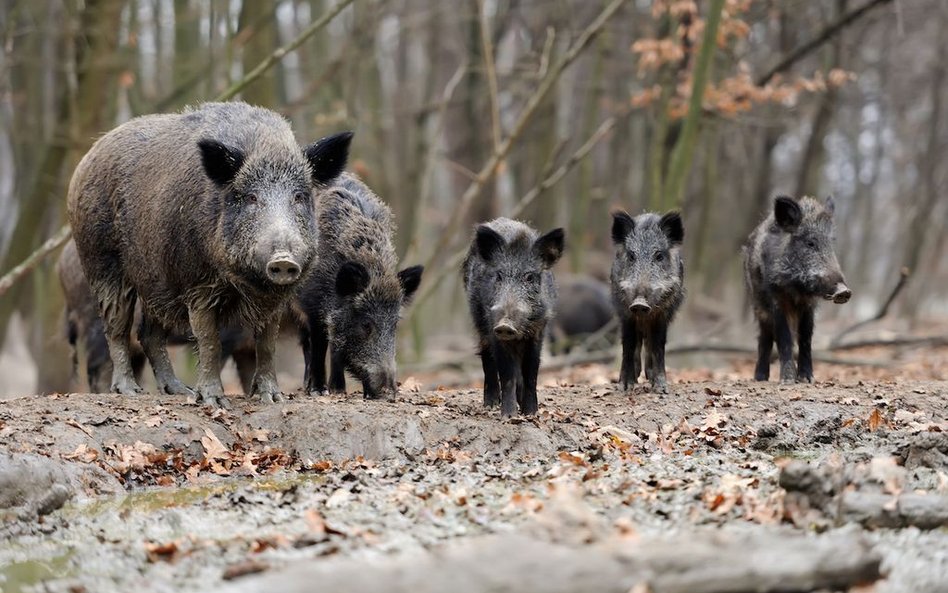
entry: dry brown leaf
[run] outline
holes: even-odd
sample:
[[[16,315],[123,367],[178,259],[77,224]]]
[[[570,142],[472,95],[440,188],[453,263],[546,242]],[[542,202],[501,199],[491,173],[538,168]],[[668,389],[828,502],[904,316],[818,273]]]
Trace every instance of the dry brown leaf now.
[[[264,572],[270,568],[269,564],[257,559],[248,559],[238,563],[230,565],[225,569],[222,575],[222,580],[231,580],[253,574]]]
[[[155,415],[145,420],[144,424],[148,427],[154,428],[160,426],[162,422],[162,418],[158,415]]]
[[[200,439],[205,449],[205,457],[207,460],[222,459],[226,459],[231,456],[228,450],[210,428],[204,428],[205,436]]]
[[[410,376],[401,382],[400,389],[406,392],[417,393],[423,390],[423,384],[412,376]]]
[[[73,419],[68,419],[65,423],[70,426],[77,428],[91,438],[93,436],[89,429],[84,426],[77,421]]]
[[[887,422],[878,408],[874,408],[872,412],[867,420],[867,426],[870,432],[874,432],[884,425],[888,424]]]
[[[343,488],[339,488],[329,496],[325,504],[327,508],[337,508],[346,504],[351,497],[351,492],[348,490]]]
[[[88,447],[85,443],[76,446],[78,447],[71,453],[62,455],[63,459],[79,461],[88,463],[96,460],[99,456],[99,451]]]
[[[177,541],[173,541],[163,543],[145,542],[145,549],[148,561],[154,563],[159,561],[170,562],[174,561],[179,552],[179,546]]]

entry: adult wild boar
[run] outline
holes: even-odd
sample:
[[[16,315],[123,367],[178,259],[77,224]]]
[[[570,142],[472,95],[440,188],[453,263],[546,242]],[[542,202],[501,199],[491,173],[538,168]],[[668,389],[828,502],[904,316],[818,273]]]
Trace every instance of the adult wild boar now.
[[[538,412],[537,382],[542,346],[548,322],[553,316],[556,297],[555,279],[550,268],[558,261],[564,250],[564,232],[560,227],[542,235],[524,223],[506,218],[500,218],[477,226],[474,239],[462,267],[463,278],[473,322],[479,338],[479,347],[484,374],[484,406],[501,405],[501,414],[506,417],[513,416],[519,403],[521,413],[528,415]]]
[[[271,111],[237,102],[204,104],[177,114],[143,116],[129,121],[100,138],[80,162],[71,180],[68,196],[69,215],[82,264],[101,311],[113,367],[111,390],[130,395],[141,391],[130,364],[129,337],[136,301],[143,302],[142,346],[154,370],[159,389],[170,394],[192,392],[174,374],[165,346],[169,332],[186,333],[190,326],[199,346],[197,397],[216,406],[223,392],[220,376],[220,328],[231,323],[253,331],[258,355],[252,393],[267,402],[282,399],[276,380],[273,359],[280,315],[312,265],[317,237],[313,196],[339,175],[345,165],[351,133],[334,135],[300,149],[286,120]]]
[[[684,264],[680,253],[684,235],[684,228],[680,214],[675,211],[664,214],[645,213],[634,218],[622,210],[613,213],[612,237],[615,247],[615,257],[611,274],[613,300],[620,320],[622,341],[622,357],[620,381],[624,389],[636,383],[643,367],[653,391],[664,393],[668,390],[665,367],[665,351],[668,329],[684,298]]]
[[[300,292],[299,302],[303,317],[300,336],[306,365],[304,382],[309,393],[324,393],[326,389],[325,361],[327,349],[330,355],[329,389],[334,392],[346,393],[345,372],[350,372],[362,382],[364,398],[394,398],[396,387],[396,328],[402,307],[407,305],[420,283],[424,267],[414,266],[398,271],[393,238],[395,227],[391,211],[360,179],[344,173],[317,203],[317,216],[320,239],[314,271]]]
[[[804,197],[798,200],[780,195],[775,199],[772,211],[751,234],[744,249],[746,281],[751,292],[755,316],[759,324],[758,359],[755,371],[755,381],[769,380],[771,351],[776,340],[780,363],[780,380],[785,383],[813,381],[811,342],[814,329],[815,308],[820,298],[840,304],[848,302],[852,294],[846,283],[834,250],[834,201],[829,197],[823,203],[811,197]],[[792,359],[794,330],[798,341],[798,364],[795,369]]]

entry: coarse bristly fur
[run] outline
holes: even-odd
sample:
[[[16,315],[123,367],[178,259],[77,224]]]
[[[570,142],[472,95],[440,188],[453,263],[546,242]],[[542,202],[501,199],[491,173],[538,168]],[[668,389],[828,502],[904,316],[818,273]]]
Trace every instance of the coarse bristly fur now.
[[[203,104],[176,114],[140,116],[101,137],[80,162],[71,180],[68,197],[69,215],[82,265],[102,313],[113,366],[112,390],[121,393],[141,392],[129,362],[128,341],[136,300],[143,303],[142,343],[161,390],[170,393],[192,393],[174,374],[165,346],[169,332],[185,333],[189,325],[199,345],[198,397],[215,406],[224,392],[220,380],[219,329],[230,322],[255,333],[258,357],[253,392],[266,402],[281,398],[272,360],[280,314],[297,289],[297,279],[308,272],[315,252],[316,232],[313,197],[344,169],[351,133],[340,134],[300,148],[286,119],[268,110],[236,102]]]
[[[668,329],[685,297],[684,280],[684,265],[681,253],[684,231],[680,214],[676,210],[665,214],[644,213],[634,218],[619,209],[613,213],[612,239],[616,250],[611,273],[611,282],[613,302],[620,320],[622,339],[622,358],[620,382],[625,390],[636,383],[643,367],[654,391],[665,393],[668,389],[665,368],[665,351]]]
[[[840,303],[848,302],[852,292],[846,285],[835,251],[834,203],[831,197],[822,202],[809,196],[798,200],[782,196],[775,199],[772,211],[751,234],[744,248],[746,282],[751,293],[754,312],[759,325],[758,354],[754,379],[764,381],[769,378],[771,351],[776,340],[781,366],[781,382],[813,382],[811,343],[816,305],[821,298]],[[798,341],[798,364],[796,369],[792,359],[794,331]]]
[[[326,392],[325,358],[328,347],[330,355],[329,389],[345,393],[345,370],[361,380],[365,398],[392,398],[396,391],[396,330],[402,307],[407,305],[420,283],[423,270],[419,265],[399,271],[393,239],[396,229],[391,211],[360,179],[348,173],[340,176],[331,191],[322,196],[317,205],[317,217],[320,236],[315,270],[300,292],[300,305],[305,317],[300,333],[306,362],[305,383],[311,393]]]
[[[505,218],[499,218],[476,227],[474,239],[462,267],[463,279],[473,320],[479,339],[479,348],[484,374],[484,406],[501,405],[502,416],[512,416],[518,403],[522,414],[535,414],[538,409],[536,389],[541,350],[548,322],[553,316],[556,297],[555,279],[550,269],[561,256],[564,248],[564,233],[562,229],[555,229],[541,236],[536,230],[521,222]]]

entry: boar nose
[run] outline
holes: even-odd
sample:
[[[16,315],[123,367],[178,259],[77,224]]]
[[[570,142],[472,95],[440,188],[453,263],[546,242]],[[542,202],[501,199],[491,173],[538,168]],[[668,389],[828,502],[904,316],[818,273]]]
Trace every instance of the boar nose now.
[[[509,319],[502,319],[493,329],[495,336],[501,340],[512,340],[517,338],[520,333]]]
[[[647,302],[645,298],[640,296],[634,299],[629,308],[633,313],[638,314],[647,314],[651,310],[651,306]]]
[[[852,290],[844,283],[838,282],[832,295],[833,302],[837,304],[842,304],[848,302],[852,295]]]
[[[299,278],[301,271],[300,266],[290,254],[286,252],[280,252],[273,255],[267,264],[266,273],[269,280],[275,284],[280,285],[287,285],[293,283]]]

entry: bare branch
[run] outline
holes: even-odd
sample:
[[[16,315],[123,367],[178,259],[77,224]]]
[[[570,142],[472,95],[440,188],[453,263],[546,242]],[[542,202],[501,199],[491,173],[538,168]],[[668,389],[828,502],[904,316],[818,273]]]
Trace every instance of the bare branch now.
[[[764,86],[776,75],[787,70],[797,62],[828,41],[839,32],[853,23],[873,9],[887,3],[892,0],[870,0],[866,4],[843,15],[838,19],[826,27],[812,39],[804,43],[793,50],[783,58],[773,67],[756,81],[757,86]]]
[[[19,280],[38,265],[45,257],[66,243],[72,235],[70,227],[67,225],[60,228],[57,233],[42,244],[38,249],[28,256],[25,260],[5,274],[0,280],[0,298]]]
[[[886,316],[890,307],[904,287],[905,287],[910,276],[910,271],[906,266],[900,269],[900,278],[890,294],[877,313],[872,317],[854,324],[846,328],[835,337],[832,342],[833,346],[839,345],[844,337],[858,329],[876,321],[880,320]]]
[[[501,132],[498,85],[494,57],[494,51],[488,19],[483,0],[477,0],[478,18],[484,63],[489,92],[492,138],[494,151],[498,150],[501,140]]]

